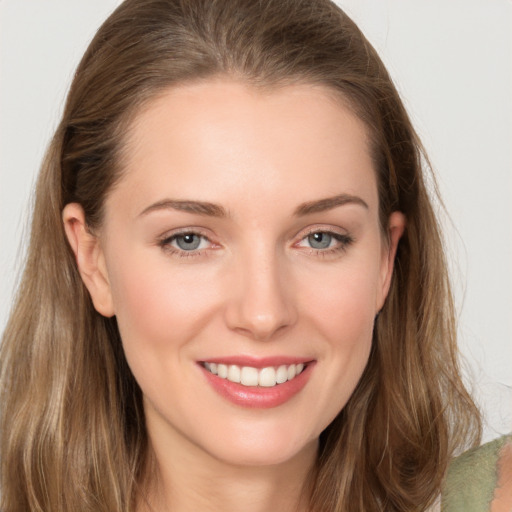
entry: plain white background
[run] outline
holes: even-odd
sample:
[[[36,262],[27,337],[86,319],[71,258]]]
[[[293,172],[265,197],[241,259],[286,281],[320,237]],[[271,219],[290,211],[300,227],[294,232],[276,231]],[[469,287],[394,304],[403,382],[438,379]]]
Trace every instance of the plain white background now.
[[[339,0],[339,4],[350,14],[379,52],[393,77],[431,158],[449,214],[444,221],[460,320],[459,330],[461,350],[468,363],[468,380],[486,415],[485,440],[512,430],[512,0]],[[0,332],[5,326],[26,242],[32,188],[46,146],[58,121],[68,86],[80,57],[99,25],[120,2],[113,0],[0,0]]]

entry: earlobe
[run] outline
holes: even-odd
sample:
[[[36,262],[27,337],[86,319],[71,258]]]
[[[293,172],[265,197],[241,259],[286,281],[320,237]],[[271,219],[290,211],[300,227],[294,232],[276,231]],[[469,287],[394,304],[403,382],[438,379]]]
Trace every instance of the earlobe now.
[[[397,250],[398,244],[406,228],[406,219],[404,214],[398,211],[396,211],[391,214],[389,218],[387,236],[388,234],[388,239],[387,243],[383,249],[383,255],[381,263],[381,292],[377,306],[377,312],[379,312],[383,306],[389,291],[393,272],[395,258]]]
[[[91,233],[86,223],[83,209],[79,203],[70,203],[63,208],[62,218],[68,242],[74,254],[79,272],[83,281],[89,292],[95,308],[103,316],[110,317],[115,314],[110,286],[103,251],[98,237]]]

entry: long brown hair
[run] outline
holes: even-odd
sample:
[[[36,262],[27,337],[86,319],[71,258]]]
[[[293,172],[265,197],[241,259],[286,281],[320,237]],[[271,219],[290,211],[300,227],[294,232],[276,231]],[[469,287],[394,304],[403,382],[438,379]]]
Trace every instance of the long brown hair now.
[[[400,511],[425,510],[437,496],[447,463],[454,451],[479,439],[479,416],[462,383],[458,368],[453,307],[440,231],[433,206],[437,193],[425,155],[390,77],[373,48],[343,11],[327,0],[126,0],[100,28],[78,67],[59,126],[45,158],[38,181],[29,252],[24,273],[1,347],[1,511],[60,511],[126,512],[134,509],[143,478],[148,448],[140,390],[125,361],[115,320],[102,317],[94,309],[81,279],[62,227],[61,213],[67,202],[81,203],[91,229],[101,225],[105,197],[122,174],[123,146],[130,121],[146,103],[172,85],[222,75],[266,87],[295,82],[323,84],[338,92],[368,126],[379,187],[381,225],[385,226],[391,211],[400,210],[407,216],[407,230],[399,245],[391,291],[375,326],[371,357],[359,384],[345,408],[321,435],[317,465],[311,479],[310,511]]]

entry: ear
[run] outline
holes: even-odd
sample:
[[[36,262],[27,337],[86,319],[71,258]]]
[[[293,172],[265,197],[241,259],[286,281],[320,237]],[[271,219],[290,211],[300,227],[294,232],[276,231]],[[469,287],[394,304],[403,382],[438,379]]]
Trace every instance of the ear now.
[[[83,208],[77,203],[70,203],[65,206],[62,217],[67,238],[75,257],[80,275],[91,296],[95,308],[102,316],[109,317],[115,315],[113,304],[111,290],[104,257],[99,238],[90,231],[86,223]]]
[[[403,213],[396,211],[389,216],[387,232],[387,241],[383,244],[381,263],[379,295],[377,301],[377,314],[382,308],[389,292],[393,271],[395,258],[399,241],[405,231],[406,223],[406,219]]]

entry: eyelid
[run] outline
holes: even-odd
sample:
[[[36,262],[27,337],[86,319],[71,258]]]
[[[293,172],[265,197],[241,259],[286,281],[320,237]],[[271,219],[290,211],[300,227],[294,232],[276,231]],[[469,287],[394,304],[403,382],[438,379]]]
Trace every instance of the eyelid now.
[[[180,235],[191,234],[195,234],[204,238],[210,240],[210,236],[201,228],[195,227],[185,227],[183,228],[179,228],[167,231],[163,234],[158,237],[158,242],[162,242],[172,238]]]
[[[344,229],[330,225],[314,225],[301,230],[295,237],[295,242],[291,245],[313,254],[320,254],[324,256],[338,252],[344,251],[356,240]],[[157,243],[164,251],[177,256],[189,257],[202,255],[206,252],[220,248],[221,245],[213,240],[211,235],[207,234],[203,228],[187,226],[166,232],[157,238]],[[173,246],[172,243],[178,236],[188,234],[193,234],[198,236],[207,241],[209,246],[205,248],[201,248],[186,250]],[[324,233],[330,235],[338,242],[335,246],[322,249],[299,245],[309,236],[315,233]]]
[[[354,237],[345,230],[337,227],[322,225],[309,226],[305,231],[302,231],[295,237],[299,239],[293,244],[296,247],[300,248],[310,254],[316,255],[327,256],[346,251],[351,244],[355,241]],[[334,247],[330,247],[323,249],[299,245],[311,235],[316,233],[324,233],[330,235],[338,242]]]
[[[301,231],[294,237],[300,241],[312,234],[317,233],[325,233],[344,237],[348,237],[352,238],[347,231],[341,228],[330,225],[323,225],[319,225],[309,226]]]
[[[220,245],[212,240],[211,235],[206,234],[202,228],[194,227],[186,227],[168,231],[157,238],[157,245],[161,247],[165,251],[178,256],[184,256],[188,257],[201,255],[206,251],[218,248]],[[178,237],[188,234],[194,234],[209,242],[209,247],[187,251],[171,245],[174,240]]]

